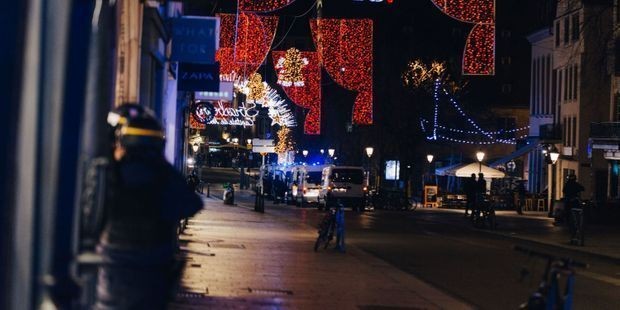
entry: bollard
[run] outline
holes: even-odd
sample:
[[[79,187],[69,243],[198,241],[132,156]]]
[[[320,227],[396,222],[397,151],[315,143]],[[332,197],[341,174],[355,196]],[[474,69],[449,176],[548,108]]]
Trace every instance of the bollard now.
[[[207,197],[210,197],[210,183],[207,183]]]
[[[262,192],[262,188],[258,187],[257,188],[255,199],[255,203],[254,210],[256,212],[264,213],[264,196]]]

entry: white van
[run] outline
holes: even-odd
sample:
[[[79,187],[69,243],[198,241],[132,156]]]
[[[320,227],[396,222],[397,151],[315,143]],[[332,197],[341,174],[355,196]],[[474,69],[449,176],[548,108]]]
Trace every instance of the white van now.
[[[324,165],[305,165],[301,166],[297,166],[294,175],[294,182],[291,193],[296,204],[301,205],[307,203],[319,203],[319,194],[322,187],[322,174],[325,167]]]
[[[364,170],[362,167],[350,166],[337,166],[331,165],[324,168],[322,174],[322,186],[319,195],[319,209],[321,209],[334,206],[338,200],[346,207],[350,207],[356,210],[363,210],[364,204],[364,198],[367,188],[364,181]]]

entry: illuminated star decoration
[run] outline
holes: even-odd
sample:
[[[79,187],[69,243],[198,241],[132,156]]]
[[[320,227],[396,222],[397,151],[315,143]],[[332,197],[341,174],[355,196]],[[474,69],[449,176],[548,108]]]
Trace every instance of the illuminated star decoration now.
[[[296,0],[239,0],[239,9],[242,11],[265,12],[269,12],[277,10],[282,8],[294,2]]]
[[[402,73],[403,82],[406,86],[410,86],[416,88],[420,87],[428,82],[431,82],[437,79],[441,79],[446,68],[444,63],[436,61],[433,61],[430,66],[430,68],[424,63],[421,60],[417,59],[408,63],[406,70]]]
[[[309,52],[305,51],[300,53],[302,57],[308,60],[308,64],[302,68],[301,72],[304,82],[303,86],[296,87],[290,86],[291,87],[282,86],[282,88],[290,100],[298,106],[308,110],[308,112],[305,117],[304,126],[304,134],[309,135],[319,135],[321,131],[321,70],[317,52]],[[284,51],[272,51],[272,58],[275,66],[278,60],[283,58],[286,52]]]
[[[262,76],[258,73],[253,73],[250,77],[248,82],[246,86],[248,87],[247,99],[255,102],[264,98],[266,88],[262,80]]]
[[[357,95],[353,106],[352,119],[354,124],[367,125],[373,124],[373,21],[369,19],[320,19],[320,23],[314,18],[310,23],[314,42],[319,54],[319,59],[331,78],[338,84],[349,90],[356,91]]]
[[[495,14],[495,0],[430,0],[443,12],[453,18],[463,22],[474,24],[472,29],[468,36],[463,54],[463,62],[462,73],[465,75],[495,75],[495,27],[496,23]]]
[[[289,127],[296,127],[295,117],[288,107],[285,100],[281,98],[277,91],[272,88],[266,83],[262,82],[264,89],[262,98],[258,98],[253,102],[260,105],[263,107],[268,108],[268,115],[272,120],[273,125],[277,124]],[[235,92],[243,93],[247,97],[250,92],[249,81],[236,74],[228,74],[220,75],[220,80],[233,82]],[[277,122],[273,122],[273,117],[277,117]]]
[[[279,129],[277,133],[277,142],[274,148],[276,153],[281,154],[291,151],[295,149],[295,143],[293,139],[292,132],[288,127],[284,126]]]
[[[458,103],[443,86],[440,80],[435,80],[434,95],[435,106],[432,125],[430,121],[423,118],[419,121],[422,131],[428,134],[426,140],[444,140],[457,143],[466,144],[488,145],[493,144],[516,144],[516,140],[528,137],[529,126],[507,130],[493,131],[486,131],[481,126],[468,116]],[[466,120],[468,125],[472,127],[472,130],[467,130],[448,127],[440,124],[438,115],[439,111],[440,95],[445,95],[448,99],[454,109]],[[503,138],[507,133],[516,136],[512,138]],[[517,132],[523,132],[522,136],[517,136]]]
[[[283,86],[287,87],[291,86],[299,87],[304,86],[304,78],[302,72],[303,67],[308,66],[308,59],[303,57],[298,49],[294,48],[289,48],[284,56],[285,57],[279,57],[277,63],[274,65],[278,72],[278,79],[277,83]]]
[[[220,20],[220,47],[216,53],[216,59],[220,64],[220,73],[226,75],[235,74],[247,77],[256,71],[264,61],[272,45],[278,22],[278,16],[260,16],[249,13],[242,13],[238,14],[219,14]]]

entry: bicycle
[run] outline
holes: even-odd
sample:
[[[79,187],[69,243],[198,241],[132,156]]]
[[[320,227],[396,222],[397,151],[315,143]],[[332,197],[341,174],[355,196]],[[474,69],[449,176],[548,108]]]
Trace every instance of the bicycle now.
[[[576,199],[570,202],[575,205],[571,208],[569,215],[568,213],[569,218],[568,225],[570,236],[570,243],[573,245],[585,246],[585,219],[584,221],[585,209],[590,206],[590,202],[589,202]]]
[[[488,226],[491,229],[495,229],[497,226],[496,216],[494,208],[492,204],[488,200],[484,199],[484,201],[480,204],[478,204],[474,210],[472,210],[471,220],[474,227],[479,228],[484,228]]]
[[[319,248],[327,249],[331,240],[333,240],[335,230],[336,222],[336,210],[331,208],[330,208],[323,218],[319,225],[318,236],[315,242],[314,247],[314,251],[317,252]]]
[[[547,253],[540,252],[520,246],[515,246],[513,250],[532,256],[542,258],[547,260],[545,270],[538,288],[529,298],[528,301],[520,305],[520,309],[538,310],[549,309],[572,309],[573,305],[575,274],[573,267],[588,268],[587,264],[576,261],[570,258],[557,257]],[[560,289],[560,279],[565,277],[564,294]],[[522,279],[529,273],[525,268],[521,273]]]

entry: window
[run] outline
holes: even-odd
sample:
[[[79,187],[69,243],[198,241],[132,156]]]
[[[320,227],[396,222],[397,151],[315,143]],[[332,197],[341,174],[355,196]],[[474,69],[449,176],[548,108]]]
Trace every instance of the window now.
[[[573,117],[572,120],[572,141],[571,146],[573,147],[577,147],[577,128],[576,117]]]
[[[557,48],[560,44],[560,23],[558,20],[555,25],[555,45]]]
[[[551,109],[552,109],[551,113],[554,114],[555,110],[556,101],[557,97],[557,77],[558,73],[557,69],[553,69],[552,74],[552,81],[551,86],[552,84],[551,97]]]
[[[501,60],[501,64],[506,65],[510,65],[511,63],[511,57],[509,56],[502,56],[500,62]]]
[[[569,78],[568,69],[564,69],[564,85],[563,89],[564,91],[564,95],[563,100],[566,102],[568,99],[568,84]]]
[[[511,93],[512,89],[511,84],[503,84],[502,87],[502,93],[508,94]]]
[[[579,40],[580,34],[579,14],[580,13],[577,13],[572,16],[572,40],[575,41]]]
[[[570,22],[569,17],[565,17],[564,20],[564,27],[563,31],[564,35],[564,44],[568,44],[569,42],[570,28]]]
[[[568,76],[568,88],[567,86],[568,94],[567,99],[569,100],[573,99],[572,96],[573,81],[572,76],[573,78],[572,70],[573,72],[573,66],[569,66],[568,69],[567,78]]]
[[[568,139],[567,122],[567,118],[563,118],[563,145],[566,146],[567,144]]]
[[[577,99],[578,91],[578,68],[576,64],[573,67],[573,99]]]

